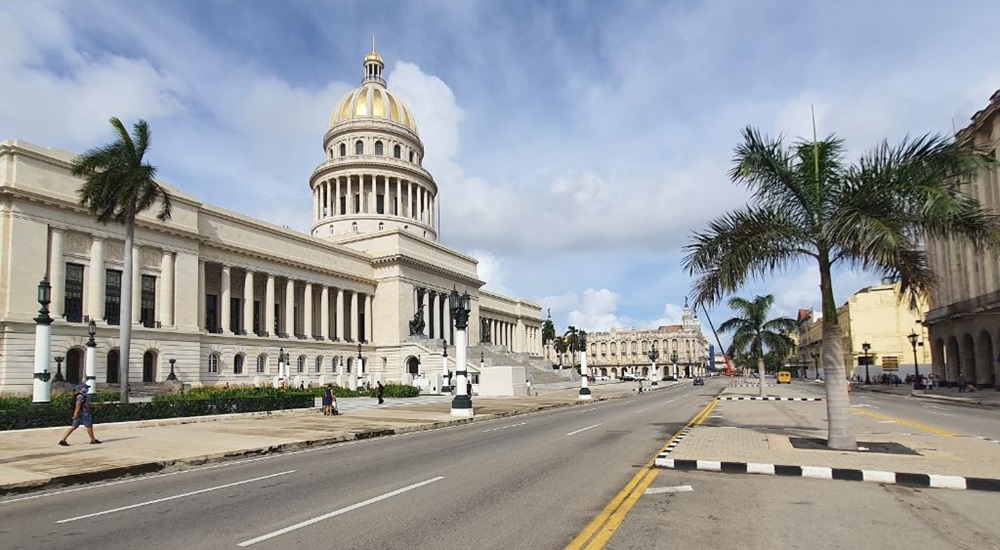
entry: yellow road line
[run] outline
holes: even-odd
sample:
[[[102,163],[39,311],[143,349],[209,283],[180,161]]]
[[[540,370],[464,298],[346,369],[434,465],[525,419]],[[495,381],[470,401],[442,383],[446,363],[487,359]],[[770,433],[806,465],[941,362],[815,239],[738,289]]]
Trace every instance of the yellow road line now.
[[[899,424],[936,434],[951,437],[959,437],[960,434],[937,428],[895,417],[869,411],[860,408],[854,407],[854,413],[863,414],[875,418],[895,422]]]
[[[615,497],[609,502],[598,516],[576,537],[571,541],[565,550],[599,550],[603,548],[614,534],[628,513],[659,473],[659,470],[653,468],[655,457],[648,461]],[[686,428],[699,425],[705,420],[719,402],[713,399],[683,427],[674,434],[660,450],[657,455],[678,438]]]

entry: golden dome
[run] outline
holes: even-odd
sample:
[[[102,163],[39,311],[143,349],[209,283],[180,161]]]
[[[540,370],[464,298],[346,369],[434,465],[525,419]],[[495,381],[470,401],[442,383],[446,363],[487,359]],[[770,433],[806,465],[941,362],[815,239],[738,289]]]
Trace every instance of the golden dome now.
[[[382,57],[377,52],[373,51],[364,58],[364,63],[375,62],[384,64]]]
[[[330,123],[331,127],[346,121],[362,119],[381,119],[400,124],[408,128],[416,134],[418,130],[416,122],[410,110],[405,103],[388,90],[384,81],[381,76],[381,71],[384,63],[380,55],[374,50],[366,56],[364,63],[366,71],[362,86],[346,94],[338,103],[331,116]]]

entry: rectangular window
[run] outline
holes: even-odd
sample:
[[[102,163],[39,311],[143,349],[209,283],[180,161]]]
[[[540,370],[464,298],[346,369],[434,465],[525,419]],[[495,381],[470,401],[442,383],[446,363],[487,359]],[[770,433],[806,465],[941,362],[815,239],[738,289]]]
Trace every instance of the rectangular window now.
[[[359,194],[355,194],[354,197],[354,212],[356,213],[360,213],[361,211],[361,195]]]
[[[280,327],[281,311],[281,303],[274,303],[274,316],[273,335],[281,335]]]
[[[140,322],[144,327],[151,328],[155,328],[156,316],[155,308],[156,286],[156,277],[151,275],[141,275]]]
[[[262,323],[261,319],[262,309],[262,303],[258,299],[253,302],[253,332],[259,336],[263,336]]]
[[[231,308],[230,315],[230,325],[229,330],[235,334],[241,334],[243,329],[242,325],[241,304],[243,299],[237,298],[230,298],[230,304]]]
[[[122,272],[118,270],[107,269],[105,276],[105,298],[104,319],[110,325],[116,325],[120,324],[120,313],[121,291]]]
[[[205,317],[205,327],[208,332],[213,333],[217,333],[218,331],[217,303],[218,304],[217,296],[212,294],[206,294],[205,298],[206,302]]]
[[[70,322],[82,322],[82,310],[84,266],[79,264],[67,263],[66,267],[64,287],[65,288],[64,301],[64,306],[65,318]]]
[[[385,199],[384,195],[380,194],[377,197],[377,214],[385,214]]]
[[[346,197],[341,195],[340,200],[339,211],[341,215],[345,215],[347,210],[346,205]]]

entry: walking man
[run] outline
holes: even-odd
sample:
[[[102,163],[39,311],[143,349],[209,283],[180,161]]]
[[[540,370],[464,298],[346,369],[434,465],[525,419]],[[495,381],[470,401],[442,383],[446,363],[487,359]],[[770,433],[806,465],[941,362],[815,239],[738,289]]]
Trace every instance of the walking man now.
[[[377,392],[378,404],[380,405],[384,403],[384,386],[380,379],[377,383]]]
[[[90,438],[91,445],[103,443],[95,437],[94,433],[91,406],[87,392],[91,386],[83,383],[74,388],[74,402],[72,420],[72,425],[65,433],[63,437],[58,444],[62,446],[69,446],[67,439],[80,425],[84,426]]]

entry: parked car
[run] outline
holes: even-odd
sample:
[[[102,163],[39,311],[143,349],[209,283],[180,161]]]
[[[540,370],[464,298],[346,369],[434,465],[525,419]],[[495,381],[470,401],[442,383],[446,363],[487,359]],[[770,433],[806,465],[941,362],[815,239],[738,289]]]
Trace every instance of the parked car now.
[[[704,384],[704,379],[701,377],[695,377],[693,381],[693,385],[696,386],[703,386]]]
[[[776,376],[776,380],[777,384],[791,384],[792,378],[790,371],[779,371]]]

